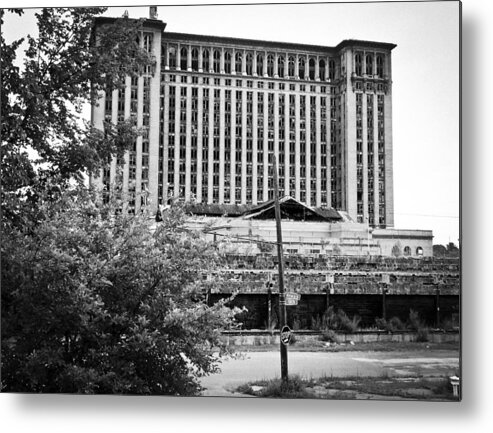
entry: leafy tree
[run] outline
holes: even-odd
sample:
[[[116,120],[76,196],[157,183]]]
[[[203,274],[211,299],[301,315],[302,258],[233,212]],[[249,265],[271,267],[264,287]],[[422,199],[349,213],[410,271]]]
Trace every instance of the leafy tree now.
[[[460,253],[459,249],[454,243],[450,242],[446,246],[439,244],[433,245],[433,255],[436,257],[459,257]]]
[[[121,87],[125,77],[137,75],[142,68],[153,64],[154,60],[140,47],[138,39],[142,21],[122,18],[95,31],[95,18],[104,12],[106,8],[45,8],[36,13],[39,35],[35,38],[30,36],[8,43],[2,34],[0,39],[2,56],[1,105],[2,118],[1,129],[2,142],[0,152],[3,218],[14,219],[26,212],[26,206],[35,207],[39,193],[50,183],[65,187],[70,179],[82,179],[83,173],[95,172],[113,156],[122,155],[133,142],[138,133],[134,119],[128,119],[117,124],[106,123],[103,131],[97,130],[82,118],[83,109],[86,104],[95,102],[100,92]],[[27,43],[22,67],[17,66],[16,57],[23,42]],[[14,13],[22,15],[22,9],[0,10],[0,25],[4,22],[5,14]]]
[[[2,390],[10,392],[46,392],[192,395],[199,391],[198,376],[216,371],[219,359],[213,354],[221,349],[220,330],[233,326],[236,310],[225,307],[225,301],[208,307],[204,293],[214,285],[199,278],[198,270],[211,271],[217,266],[220,257],[215,246],[185,227],[183,210],[177,203],[163,213],[163,221],[152,230],[153,219],[144,214],[135,216],[115,213],[121,203],[114,201],[104,206],[95,193],[77,188],[62,193],[57,201],[43,200],[41,206],[45,219],[31,228],[30,236],[18,229],[6,231],[2,244]]]
[[[224,302],[208,307],[203,294],[214,282],[204,282],[199,276],[217,265],[219,257],[213,246],[185,229],[183,209],[176,203],[162,214],[163,221],[153,230],[147,214],[134,216],[121,213],[122,203],[116,199],[104,204],[95,192],[86,189],[82,183],[83,174],[96,171],[112,157],[123,154],[139,133],[132,118],[114,125],[107,123],[101,132],[82,120],[83,104],[94,102],[98,92],[120,88],[126,76],[134,76],[154,61],[139,45],[140,21],[121,18],[94,32],[95,17],[104,13],[105,8],[41,9],[37,14],[39,37],[28,37],[23,67],[16,66],[16,55],[22,41],[7,43],[2,34],[1,165],[2,242],[1,247],[2,305],[2,390],[16,392],[50,392],[190,395],[199,391],[198,376],[217,370],[220,329],[233,325],[236,311],[225,307]],[[21,10],[0,10],[0,25],[7,13],[23,14]]]
[[[436,257],[444,257],[447,255],[447,251],[446,247],[440,244],[435,244],[437,245],[433,245],[433,256]]]
[[[402,252],[400,242],[397,242],[392,248],[392,252],[391,250],[392,256],[399,258],[402,254]]]
[[[447,255],[450,257],[458,257],[460,254],[459,248],[452,242],[449,242],[447,245]]]

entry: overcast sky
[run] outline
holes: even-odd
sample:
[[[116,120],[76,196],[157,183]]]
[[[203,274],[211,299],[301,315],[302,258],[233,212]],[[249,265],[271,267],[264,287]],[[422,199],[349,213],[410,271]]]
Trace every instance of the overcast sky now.
[[[459,3],[455,1],[441,2],[342,3],[255,5],[158,6],[158,17],[167,23],[167,31],[335,46],[343,39],[363,39],[398,44],[392,53],[393,95],[394,200],[395,216],[395,227],[401,229],[432,229],[435,237],[434,243],[458,242],[459,232]],[[30,12],[19,19],[7,18],[3,31],[8,39],[22,35],[26,31],[34,32],[35,22]],[[106,15],[120,16],[128,9],[130,17],[148,17],[148,7],[128,7],[110,8]]]

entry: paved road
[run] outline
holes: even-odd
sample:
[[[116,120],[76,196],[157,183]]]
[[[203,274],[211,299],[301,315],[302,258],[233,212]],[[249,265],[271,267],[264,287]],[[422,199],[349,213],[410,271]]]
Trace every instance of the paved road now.
[[[311,352],[291,351],[288,355],[288,367],[290,375],[297,374],[303,377],[310,378],[325,376],[380,376],[384,375],[395,376],[413,376],[420,375],[429,376],[452,375],[456,374],[459,366],[459,357],[457,351],[423,351],[375,352],[350,351],[346,352]],[[256,380],[280,377],[280,356],[279,351],[274,352],[250,352],[244,353],[237,359],[225,359],[221,365],[221,373],[216,374],[203,378],[201,382],[206,389],[202,394],[208,396],[233,396],[232,390],[238,385]]]

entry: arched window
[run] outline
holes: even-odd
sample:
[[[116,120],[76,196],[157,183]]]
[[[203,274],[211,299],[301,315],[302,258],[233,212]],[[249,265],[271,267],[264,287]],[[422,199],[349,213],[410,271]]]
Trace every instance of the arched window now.
[[[367,54],[366,57],[366,74],[369,75],[373,75],[373,55],[369,54]]]
[[[311,80],[315,80],[315,59],[311,58],[309,60],[309,79]]]
[[[321,81],[325,81],[326,73],[326,63],[324,59],[320,59],[319,62],[319,78]]]
[[[235,55],[235,69],[237,74],[241,74],[243,72],[242,69],[242,52],[236,52]]]
[[[418,256],[422,256],[423,254],[423,248],[419,246],[419,247],[416,248],[416,255]]]
[[[404,252],[404,256],[410,256],[411,254],[411,248],[409,246],[405,246],[404,249],[403,254]]]
[[[382,55],[378,55],[376,58],[376,73],[381,79],[384,75],[384,59]]]
[[[257,54],[257,65],[256,72],[258,76],[262,76],[263,74],[263,60],[264,62],[263,55],[261,54]]]
[[[299,74],[298,74],[300,79],[305,79],[305,58],[303,57],[299,57],[298,65],[299,69]]]
[[[284,57],[280,56],[278,58],[278,74],[279,78],[284,78],[284,66],[285,62],[284,61]]]
[[[288,75],[291,79],[292,78],[295,76],[295,61],[294,57],[290,56],[288,59]]]
[[[180,51],[180,66],[181,70],[187,70],[187,61],[188,51],[186,47],[182,47]]]
[[[221,52],[218,50],[214,50],[213,55],[213,69],[215,73],[219,73],[220,71],[220,62]]]
[[[269,77],[273,77],[274,75],[274,59],[273,55],[268,55],[267,58],[267,74]]]
[[[361,76],[362,74],[362,57],[361,53],[357,53],[355,56],[355,73],[357,76]]]
[[[210,67],[209,64],[209,51],[208,49],[204,49],[202,53],[202,61],[203,71],[205,72],[209,72]]]
[[[198,71],[199,67],[198,62],[198,50],[197,48],[193,48],[191,53],[192,57],[192,70],[194,71]]]
[[[172,68],[176,68],[177,64],[176,63],[177,60],[176,55],[176,47],[174,46],[169,46],[168,49],[169,63],[169,67]]]
[[[335,60],[331,59],[329,61],[329,78],[330,80],[334,80],[335,78],[335,73],[336,67]]]
[[[246,74],[248,75],[252,75],[253,73],[253,57],[252,53],[247,53],[246,58]]]
[[[224,67],[225,73],[230,74],[231,72],[231,53],[228,51],[227,50],[224,54]]]

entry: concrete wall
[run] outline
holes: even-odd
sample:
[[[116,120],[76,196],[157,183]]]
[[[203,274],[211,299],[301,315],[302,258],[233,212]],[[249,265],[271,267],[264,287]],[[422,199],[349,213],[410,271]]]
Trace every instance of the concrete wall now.
[[[293,253],[306,254],[336,254],[356,256],[392,256],[392,250],[395,245],[399,245],[401,256],[404,256],[404,249],[407,245],[411,250],[410,257],[432,256],[432,232],[427,230],[376,229],[368,233],[368,225],[351,222],[332,223],[282,220],[282,226],[283,242],[285,251]],[[230,242],[229,247],[232,251],[236,247],[239,253],[252,254],[261,252],[255,247],[259,240],[273,243],[277,242],[275,220],[261,220],[221,217],[216,218],[206,217],[194,217],[189,220],[188,224],[191,228],[198,229],[210,224],[218,229],[212,230],[216,235],[216,240],[228,237]],[[419,247],[423,250],[421,256],[416,252]],[[214,234],[209,234],[209,238],[214,238]]]
[[[338,343],[347,343],[351,342],[358,343],[387,342],[413,342],[417,340],[417,335],[413,332],[400,332],[391,334],[383,332],[362,332],[347,334],[349,333],[338,333],[337,336]],[[222,339],[227,345],[236,346],[250,346],[273,345],[280,345],[279,331],[273,333],[263,332],[264,333],[243,331],[241,332],[227,332],[222,334]],[[460,336],[459,332],[429,332],[429,341],[433,343],[447,343],[451,342],[456,343],[460,342]],[[321,332],[311,332],[295,331],[294,333],[297,344],[315,342],[319,342],[321,338]]]

